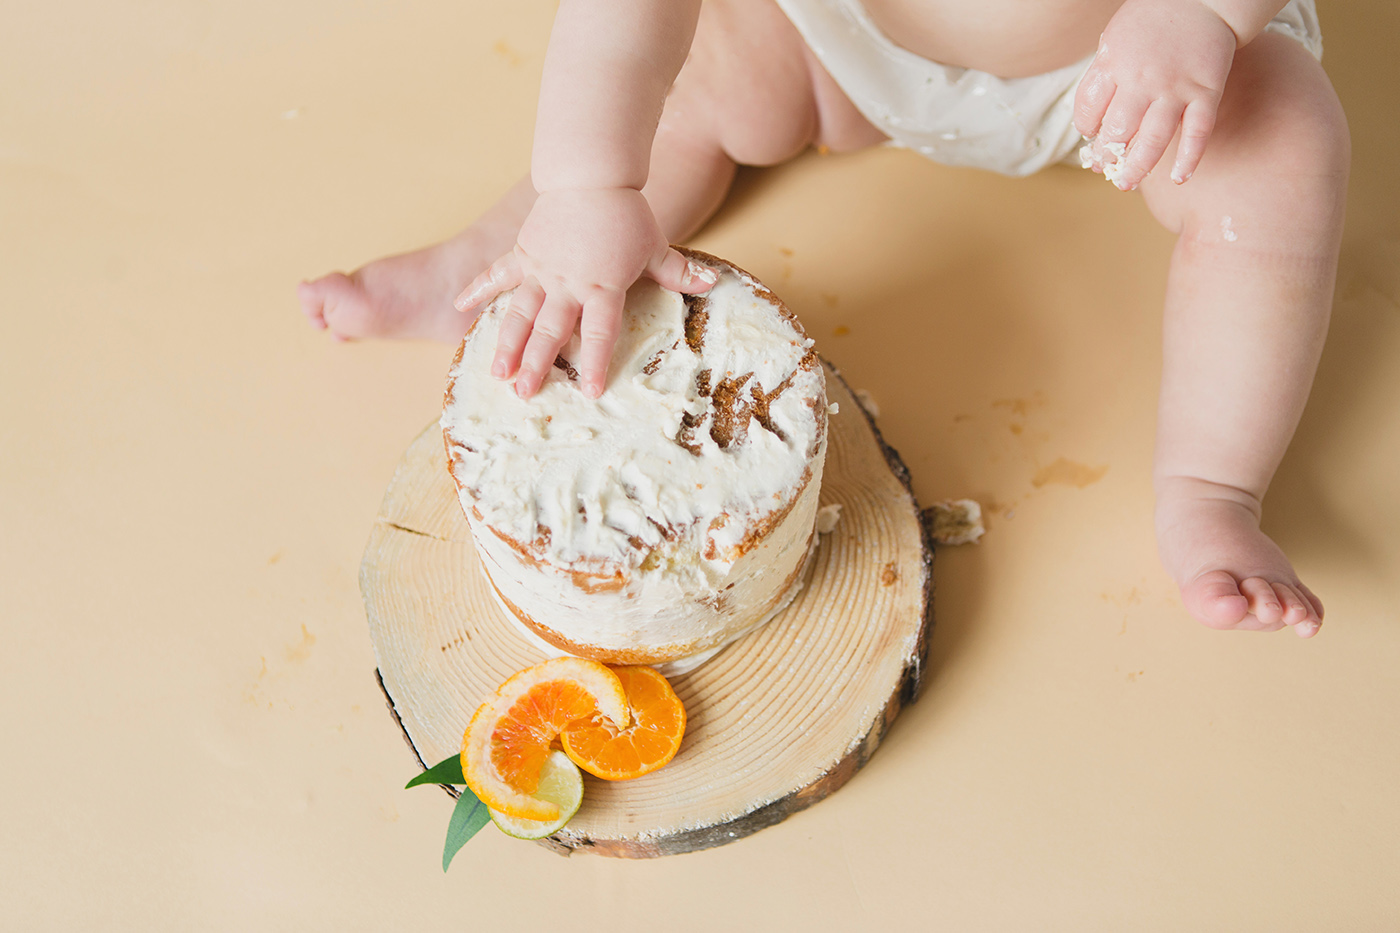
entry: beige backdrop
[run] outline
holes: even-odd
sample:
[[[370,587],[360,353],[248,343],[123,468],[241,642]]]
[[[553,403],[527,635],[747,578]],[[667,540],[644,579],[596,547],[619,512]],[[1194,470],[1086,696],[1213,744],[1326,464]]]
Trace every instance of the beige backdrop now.
[[[729,206],[694,243],[755,271],[801,314],[821,351],[882,406],[881,428],[907,459],[921,500],[974,495],[990,508],[984,543],[939,553],[930,685],[865,770],[832,799],[725,849],[645,863],[559,857],[486,829],[443,876],[438,857],[451,803],[437,789],[400,789],[415,767],[379,696],[355,573],[392,466],[437,409],[450,348],[423,344],[333,345],[301,320],[292,291],[297,280],[450,235],[524,171],[551,3],[127,1],[4,5],[0,18],[0,394],[0,703],[0,926],[11,930],[512,929],[1389,930],[1400,928],[1400,574],[1400,188],[1393,175],[1400,144],[1400,13],[1391,0],[1322,3],[1328,66],[1352,121],[1356,160],[1335,322],[1310,408],[1268,500],[1266,522],[1329,608],[1318,639],[1211,633],[1188,619],[1153,555],[1149,477],[1160,301],[1170,243],[1137,199],[1071,168],[1020,181],[935,166],[899,150],[819,158],[743,177]]]

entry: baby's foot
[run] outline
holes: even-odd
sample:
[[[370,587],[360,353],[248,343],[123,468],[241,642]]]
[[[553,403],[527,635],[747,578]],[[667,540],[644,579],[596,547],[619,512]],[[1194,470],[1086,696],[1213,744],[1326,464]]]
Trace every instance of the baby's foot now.
[[[460,340],[473,316],[457,312],[452,303],[459,292],[500,254],[468,231],[450,240],[412,253],[390,256],[370,263],[347,275],[336,271],[298,286],[298,295],[303,312],[315,328],[328,330],[338,341],[368,338],[425,338],[454,343]]]
[[[1323,605],[1299,580],[1285,554],[1259,528],[1259,501],[1243,491],[1198,480],[1177,478],[1158,484],[1157,529],[1159,551],[1166,568],[1178,583],[1185,607],[1196,619],[1211,628],[1263,631],[1274,631],[1290,625],[1301,638],[1315,635],[1322,623]]]

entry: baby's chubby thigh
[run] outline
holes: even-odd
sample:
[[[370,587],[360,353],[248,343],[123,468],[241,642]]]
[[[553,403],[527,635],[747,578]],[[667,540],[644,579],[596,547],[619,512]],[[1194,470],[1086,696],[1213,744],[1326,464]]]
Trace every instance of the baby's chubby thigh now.
[[[775,165],[794,157],[813,144],[841,151],[872,145],[886,139],[854,107],[808,49],[801,36],[773,0],[705,0],[689,55],[674,85],[662,119],[663,128],[680,124],[707,132],[734,162],[744,165]]]

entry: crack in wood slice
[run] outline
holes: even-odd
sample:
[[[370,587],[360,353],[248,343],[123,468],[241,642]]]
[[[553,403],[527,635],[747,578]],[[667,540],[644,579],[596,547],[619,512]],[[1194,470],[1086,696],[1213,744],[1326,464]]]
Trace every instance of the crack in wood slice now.
[[[583,806],[570,824],[543,844],[562,852],[583,851],[622,857],[653,857],[722,845],[780,821],[838,789],[868,760],[901,708],[917,697],[925,664],[930,613],[932,551],[897,454],[887,446],[835,370],[829,370],[828,394],[843,411],[832,419],[821,502],[841,504],[841,522],[822,541],[802,590],[785,611],[696,670],[672,680],[690,718],[682,749],[668,767],[631,782],[588,781]],[[506,621],[490,593],[442,460],[442,447],[434,426],[410,447],[391,483],[361,565],[361,585],[384,690],[420,764],[435,762],[457,750],[462,730],[474,710],[507,676],[544,658]]]

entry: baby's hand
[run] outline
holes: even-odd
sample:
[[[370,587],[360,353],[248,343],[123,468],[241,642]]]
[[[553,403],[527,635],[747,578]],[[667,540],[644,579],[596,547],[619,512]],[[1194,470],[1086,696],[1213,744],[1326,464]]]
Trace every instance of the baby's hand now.
[[[1213,129],[1220,100],[1238,42],[1236,34],[1221,16],[1200,0],[1127,0],[1105,28],[1097,54],[1079,86],[1075,103],[1075,126],[1085,137],[1093,139],[1095,162],[1101,162],[1103,143],[1127,144],[1126,165],[1116,183],[1124,190],[1133,190],[1157,163],[1180,127],[1181,137],[1171,175],[1173,181],[1181,185],[1194,173]]]
[[[556,189],[540,193],[520,232],[515,249],[496,261],[464,290],[454,303],[459,311],[470,312],[509,288],[517,288],[501,326],[491,374],[502,380],[516,374],[516,393],[526,399],[538,390],[561,349],[569,342],[577,323],[582,341],[578,360],[574,360],[584,395],[595,399],[602,393],[608,365],[620,331],[625,292],[643,273],[666,288],[687,293],[706,292],[717,280],[717,272],[688,260],[668,244],[642,194],[634,188]]]

